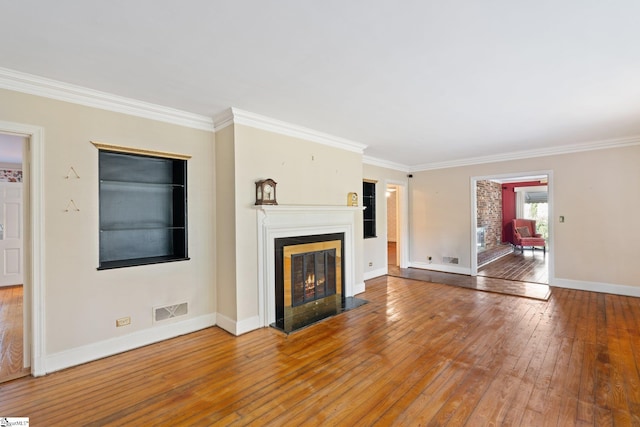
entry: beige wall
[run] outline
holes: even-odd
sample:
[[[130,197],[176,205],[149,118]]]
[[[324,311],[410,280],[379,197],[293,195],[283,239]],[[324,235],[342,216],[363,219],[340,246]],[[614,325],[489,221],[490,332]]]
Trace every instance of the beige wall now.
[[[386,274],[387,264],[387,212],[386,189],[387,183],[408,183],[407,174],[408,173],[373,165],[363,164],[363,179],[373,180],[377,181],[376,190],[376,202],[377,210],[376,214],[377,234],[376,238],[364,239],[364,270],[366,279],[382,274]],[[360,187],[359,195],[362,192]]]
[[[237,304],[235,291],[236,273],[236,260],[235,191],[235,161],[234,138],[234,126],[229,126],[216,133],[216,154],[215,173],[217,186],[216,191],[216,211],[215,220],[216,224],[217,266],[217,313],[236,321]]]
[[[46,344],[45,352],[49,355],[153,329],[152,307],[189,302],[189,313],[184,320],[215,313],[215,226],[211,219],[215,211],[214,160],[214,139],[212,133],[5,90],[0,90],[0,120],[44,128],[44,209],[43,216],[45,224],[44,265]],[[187,154],[193,156],[188,162],[188,197],[189,261],[98,271],[98,150],[89,142],[93,140],[117,145]],[[131,326],[115,328],[115,319],[125,316],[131,316]],[[64,179],[72,165],[81,179]],[[64,212],[71,198],[80,211]],[[130,345],[137,345],[134,334]]]
[[[329,205],[346,206],[348,192],[356,191],[361,194],[362,164],[362,154],[242,125],[234,125],[234,141],[235,235],[235,290],[232,283],[220,282],[221,294],[235,293],[237,304],[236,316],[229,319],[250,324],[258,317],[257,232],[255,202],[255,181],[272,177],[277,183],[277,200],[280,205]],[[356,239],[356,283],[362,283],[362,243]],[[362,235],[361,216],[357,222],[356,237]]]
[[[460,257],[460,266],[470,268],[471,216],[470,177],[487,176],[548,170],[552,171],[553,203],[553,218],[549,218],[553,228],[553,246],[548,256],[554,257],[555,279],[640,287],[637,269],[637,248],[640,243],[640,229],[632,226],[625,218],[634,215],[640,208],[640,193],[637,188],[640,183],[640,146],[593,151],[414,173],[412,184],[412,233],[411,262],[425,263],[428,256],[433,256],[436,263],[444,256]],[[565,217],[565,223],[557,222],[560,215]]]

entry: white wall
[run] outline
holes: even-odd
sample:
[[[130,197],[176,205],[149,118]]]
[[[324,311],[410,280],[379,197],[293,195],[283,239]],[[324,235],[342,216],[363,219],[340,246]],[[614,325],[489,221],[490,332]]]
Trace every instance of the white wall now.
[[[106,355],[111,352],[138,346],[180,330],[179,324],[213,324],[215,320],[216,294],[215,289],[215,223],[212,219],[215,209],[214,160],[214,139],[212,133],[6,90],[0,90],[0,120],[42,127],[44,131],[44,209],[45,237],[44,248],[45,340],[49,371]],[[193,156],[188,162],[188,197],[189,261],[98,271],[98,150],[91,144],[91,140],[112,144],[152,150],[176,152]],[[189,302],[189,314],[172,322],[172,331],[152,322],[152,307]],[[115,328],[115,319],[131,316],[131,326]],[[64,179],[72,165],[80,179]],[[71,198],[80,210],[64,212]]]
[[[471,166],[436,170],[414,173],[412,184],[412,232],[411,263],[426,263],[427,256],[433,256],[436,264],[441,263],[443,256],[460,257],[460,268],[469,270],[470,266],[471,218],[470,177],[548,170],[553,171],[553,206],[554,218],[550,218],[553,228],[551,252],[547,255],[553,257],[556,277],[550,278],[551,284],[605,291],[638,292],[616,286],[640,288],[636,264],[637,251],[632,250],[640,245],[640,229],[630,226],[625,218],[640,210],[640,194],[638,187],[640,180],[640,146],[626,147]],[[565,223],[557,222],[560,215],[565,217]]]

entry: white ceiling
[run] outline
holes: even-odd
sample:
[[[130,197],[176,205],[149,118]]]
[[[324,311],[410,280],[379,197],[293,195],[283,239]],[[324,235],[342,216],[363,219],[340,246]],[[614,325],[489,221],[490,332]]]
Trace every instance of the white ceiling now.
[[[368,145],[365,155],[411,166],[640,135],[640,2],[636,0],[567,0],[516,2],[512,0],[457,1],[327,0],[135,0],[90,1],[82,0],[0,0],[0,66],[139,100],[213,117],[230,106]]]

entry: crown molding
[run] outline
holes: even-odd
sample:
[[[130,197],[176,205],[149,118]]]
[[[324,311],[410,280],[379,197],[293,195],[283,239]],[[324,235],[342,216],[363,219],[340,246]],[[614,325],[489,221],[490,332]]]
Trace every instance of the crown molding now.
[[[362,154],[367,146],[363,144],[352,141],[286,122],[242,110],[232,107],[215,116],[213,121],[216,132],[232,124],[239,124],[302,139],[345,150]]]
[[[0,67],[0,88],[16,91],[86,106],[183,126],[196,129],[210,131],[214,131],[213,120],[209,117],[167,107],[107,93],[38,76]]]
[[[363,157],[363,163],[369,165],[381,167],[398,171],[405,172],[410,172],[410,167],[406,165],[377,158],[365,155]]]
[[[416,172],[473,165],[526,159],[529,158],[568,154],[589,151],[624,147],[636,145],[640,145],[640,135],[629,137],[588,142],[536,149],[470,158],[442,162],[428,163],[409,167],[409,172]]]

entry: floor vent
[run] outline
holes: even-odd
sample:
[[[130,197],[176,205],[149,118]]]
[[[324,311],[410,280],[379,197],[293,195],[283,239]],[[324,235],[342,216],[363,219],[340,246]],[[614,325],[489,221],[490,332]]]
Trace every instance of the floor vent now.
[[[161,321],[180,316],[188,314],[188,304],[185,302],[179,304],[160,307],[154,308],[154,321]]]

